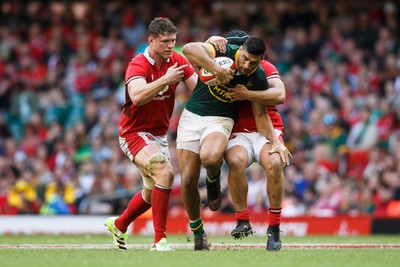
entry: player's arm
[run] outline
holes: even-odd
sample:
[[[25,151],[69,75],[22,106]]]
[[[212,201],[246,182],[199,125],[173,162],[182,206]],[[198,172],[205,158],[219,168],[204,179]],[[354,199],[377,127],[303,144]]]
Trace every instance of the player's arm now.
[[[265,136],[272,144],[271,151],[270,149],[269,153],[279,153],[280,156],[283,163],[287,165],[289,164],[291,155],[287,148],[279,141],[275,133],[272,122],[268,114],[264,105],[258,102],[252,102],[253,112],[258,132]]]
[[[175,64],[168,69],[165,75],[158,79],[148,84],[144,78],[140,78],[134,79],[128,82],[127,86],[128,94],[134,105],[138,106],[143,105],[149,102],[168,86],[172,84],[180,82],[184,76],[184,71],[182,70],[188,66],[184,65],[178,66],[176,62]]]
[[[213,45],[216,50],[222,53],[225,53],[226,51],[226,46],[227,42],[226,38],[219,36],[210,36],[206,41],[206,43],[209,43]]]
[[[185,44],[182,49],[183,53],[192,64],[197,67],[202,67],[214,74],[215,74],[218,81],[218,83],[224,84],[229,82],[233,78],[231,70],[221,67],[212,60],[216,54],[214,47],[210,43],[194,42],[190,42],[192,43]]]
[[[266,90],[257,91],[255,90],[249,90],[243,85],[238,85],[234,88],[230,88],[228,95],[232,100],[248,100],[258,102],[265,105],[277,105],[285,103],[286,94],[285,87],[283,82],[280,78],[276,77],[277,78],[272,78],[268,79],[269,88]]]
[[[265,105],[277,105],[285,103],[286,93],[285,87],[283,81],[279,78],[269,78],[268,81],[269,86],[268,90],[256,91],[254,91],[248,90],[248,100],[259,102]]]
[[[184,81],[185,84],[188,89],[192,92],[194,89],[197,83],[198,79],[198,75],[195,71],[189,78]]]

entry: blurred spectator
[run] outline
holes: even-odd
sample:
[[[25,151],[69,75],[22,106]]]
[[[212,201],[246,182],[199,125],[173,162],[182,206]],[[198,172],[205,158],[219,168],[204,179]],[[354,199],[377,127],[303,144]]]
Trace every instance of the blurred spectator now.
[[[65,186],[60,182],[54,182],[47,184],[44,200],[41,206],[39,213],[42,215],[65,215],[72,214],[76,212],[76,210],[70,208],[68,204],[72,204],[75,202],[75,198],[73,194],[73,189],[72,185]],[[74,207],[74,205],[71,206]]]
[[[13,185],[8,193],[7,201],[10,208],[9,214],[38,214],[40,206],[40,201],[37,196],[32,179],[33,179],[33,172],[27,169],[22,171],[21,175],[21,179],[20,179]]]
[[[360,111],[360,119],[358,122],[351,126],[349,134],[347,141],[347,144],[351,150],[370,150],[373,146],[377,144],[378,140],[378,130],[376,124],[373,120],[371,116],[371,111],[367,106],[363,106]]]

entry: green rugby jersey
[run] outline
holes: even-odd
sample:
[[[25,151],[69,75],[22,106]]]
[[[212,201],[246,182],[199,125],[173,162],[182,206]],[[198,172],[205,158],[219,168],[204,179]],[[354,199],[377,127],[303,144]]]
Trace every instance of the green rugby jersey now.
[[[224,85],[210,86],[205,84],[199,80],[198,80],[190,98],[186,105],[186,109],[195,114],[202,116],[218,116],[229,117],[233,119],[235,118],[236,108],[240,101],[231,101],[227,96],[228,88],[232,88],[239,84],[243,84],[249,90],[265,90],[268,88],[268,84],[265,73],[260,65],[255,71],[248,75],[234,75],[234,78],[229,83]],[[229,57],[234,60],[235,59],[240,46],[228,44],[225,53],[216,52],[216,57],[223,56]]]

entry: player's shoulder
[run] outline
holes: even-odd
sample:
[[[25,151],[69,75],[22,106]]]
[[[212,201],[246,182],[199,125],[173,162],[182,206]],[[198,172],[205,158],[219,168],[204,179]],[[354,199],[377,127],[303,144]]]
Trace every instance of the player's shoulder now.
[[[239,45],[233,44],[227,44],[226,47],[226,53],[232,54],[232,55],[236,54],[240,47]]]
[[[274,75],[278,75],[279,77],[279,73],[277,69],[272,63],[267,60],[263,59],[260,63],[260,65],[263,70],[266,74],[268,76]]]
[[[240,45],[236,44],[227,44],[226,47],[235,51],[237,51],[240,47]]]
[[[129,63],[130,65],[133,64],[143,65],[144,64],[147,62],[148,62],[148,60],[143,53],[141,53],[133,57]]]
[[[170,61],[175,62],[187,61],[187,60],[183,55],[176,51],[173,51],[172,56],[171,55]]]
[[[258,66],[255,71],[254,71],[248,76],[249,82],[250,80],[253,85],[253,86],[255,89],[256,90],[263,90],[268,88],[268,85],[267,76],[261,65],[258,65]],[[250,89],[253,90],[254,90],[254,89]]]

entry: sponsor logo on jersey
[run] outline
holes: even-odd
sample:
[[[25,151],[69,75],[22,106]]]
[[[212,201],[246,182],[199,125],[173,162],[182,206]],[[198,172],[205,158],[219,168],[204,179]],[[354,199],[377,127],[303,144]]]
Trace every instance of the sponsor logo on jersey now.
[[[214,97],[223,102],[232,102],[228,97],[227,92],[228,94],[228,87],[224,85],[209,85],[208,88],[210,92]]]
[[[158,95],[152,100],[158,100],[158,101],[167,99],[171,97],[170,95],[164,95],[164,94],[167,90],[168,92],[169,86],[170,85],[165,86],[165,88],[158,93]]]
[[[172,96],[168,95],[160,95],[156,96],[153,100],[160,101],[167,99],[168,99]]]
[[[161,95],[168,90],[169,86],[170,85],[166,85],[164,89],[159,92],[158,94]]]

